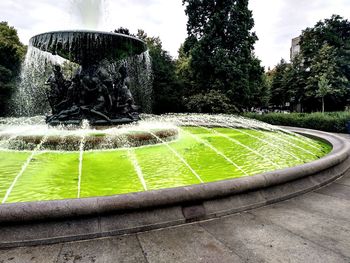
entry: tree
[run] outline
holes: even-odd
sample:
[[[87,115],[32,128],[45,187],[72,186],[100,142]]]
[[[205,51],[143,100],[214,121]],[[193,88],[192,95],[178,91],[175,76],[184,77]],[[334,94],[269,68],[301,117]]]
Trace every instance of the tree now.
[[[309,109],[313,110],[312,105],[316,96],[316,92],[319,88],[320,77],[325,73],[330,84],[334,90],[329,98],[329,104],[331,109],[343,109],[346,104],[350,94],[350,22],[337,15],[333,15],[330,19],[326,19],[317,23],[314,27],[305,29],[302,34],[300,43],[302,62],[301,66],[304,72],[305,88],[306,99],[309,105]]]
[[[188,18],[187,28],[188,36],[184,44],[183,51],[187,58],[190,70],[187,71],[189,79],[185,81],[192,86],[193,94],[207,93],[211,90],[219,91],[229,98],[231,104],[236,105],[240,110],[252,106],[254,97],[257,89],[263,85],[263,69],[260,65],[260,61],[256,59],[253,53],[254,44],[257,39],[255,33],[251,32],[254,25],[252,13],[248,8],[248,0],[225,0],[221,1],[201,0],[183,0]]]
[[[25,46],[21,43],[18,37],[17,32],[14,28],[9,26],[7,22],[0,22],[0,116],[8,115],[9,107],[9,102],[12,94],[14,93],[16,85],[16,80],[20,72],[21,64],[25,54],[26,50]]]
[[[163,50],[162,43],[159,37],[149,37],[143,30],[139,30],[136,36],[145,41],[148,47],[152,63],[153,81],[153,93],[154,95],[153,112],[157,114],[172,112],[178,112],[183,111],[183,88],[180,82],[175,73],[176,67],[175,63],[172,58],[167,51]]]
[[[325,96],[330,95],[328,94],[333,94],[332,86],[330,85],[329,81],[326,76],[327,75],[323,74],[318,82],[318,89],[316,92],[316,97],[320,97],[322,101],[322,113],[326,112],[325,111],[325,104],[324,100]]]
[[[286,75],[289,70],[289,66],[285,60],[281,58],[281,61],[277,65],[271,74],[271,80],[270,95],[271,93],[270,103],[272,106],[282,108],[284,107],[286,103],[290,101],[290,95],[288,91],[288,88],[286,84]]]
[[[341,102],[343,97],[348,93],[349,83],[340,66],[337,62],[337,58],[336,49],[327,44],[324,44],[311,60],[309,71],[309,75],[307,79],[306,86],[306,95],[310,97],[321,98],[322,100],[322,104],[324,107],[324,102],[325,96],[332,95],[333,101],[337,102]]]
[[[229,98],[219,91],[211,90],[207,93],[196,94],[185,99],[186,110],[191,112],[204,113],[234,113],[238,111],[230,102]]]
[[[118,29],[114,30],[114,33],[118,33],[126,35],[131,35],[129,30],[128,28],[120,27]]]

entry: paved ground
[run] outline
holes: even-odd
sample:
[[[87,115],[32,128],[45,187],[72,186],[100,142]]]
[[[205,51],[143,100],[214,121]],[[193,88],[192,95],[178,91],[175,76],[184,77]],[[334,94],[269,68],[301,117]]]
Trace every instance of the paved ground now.
[[[336,182],[315,192],[273,205],[213,220],[182,226],[126,236],[44,246],[19,248],[6,250],[0,250],[0,263],[35,262],[41,263],[82,262],[176,262],[269,262],[317,262],[336,263],[345,262],[350,263],[350,173]]]

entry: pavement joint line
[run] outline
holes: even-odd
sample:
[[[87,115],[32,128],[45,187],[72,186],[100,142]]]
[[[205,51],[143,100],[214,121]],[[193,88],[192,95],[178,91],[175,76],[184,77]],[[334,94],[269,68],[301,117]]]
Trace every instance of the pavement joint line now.
[[[304,211],[305,213],[309,213],[317,216],[320,217],[334,221],[348,221],[344,219],[334,216],[331,215],[333,214],[325,213],[317,209],[312,209],[312,206],[310,209],[310,205],[307,206],[303,204],[298,203],[298,200],[291,200],[291,201],[289,204],[293,210],[296,209],[298,209]],[[275,203],[274,206],[277,206],[281,203]],[[259,209],[255,209],[254,211],[259,211]],[[350,228],[344,227],[347,228],[349,231],[350,229]]]
[[[149,261],[147,257],[147,253],[145,251],[143,245],[142,247],[142,243],[139,237],[139,233],[135,233],[137,234],[135,235],[137,240],[142,253],[145,259],[146,263],[149,263]]]
[[[243,257],[234,250],[229,247],[226,243],[226,242],[223,241],[218,238],[212,233],[207,229],[206,228],[206,227],[201,224],[201,221],[200,223],[199,221],[198,226],[211,236],[212,238],[221,244],[232,253],[239,257],[242,261],[243,262],[245,262],[245,258]]]
[[[349,200],[345,198],[340,197],[331,195],[329,194],[324,193],[316,192],[317,193],[321,195],[322,195],[334,198],[348,202],[350,202],[350,200]],[[316,191],[320,190],[321,189],[317,189]]]
[[[337,184],[343,186],[350,187],[350,185],[344,183],[338,182],[334,182]]]
[[[321,189],[317,189],[313,192],[310,192],[318,195],[320,195],[325,196],[329,198],[336,199],[340,201],[344,201],[342,202],[346,201],[347,203],[349,202],[350,204],[350,200],[334,196],[330,195],[317,192],[317,191]]]
[[[333,183],[339,185],[346,187],[344,188],[349,188],[350,191],[350,186],[336,181]]]
[[[269,224],[270,225],[278,228],[287,232],[292,235],[296,236],[313,244],[325,250],[327,250],[332,252],[335,254],[341,255],[343,258],[350,261],[350,257],[344,255],[339,251],[337,251],[331,248],[325,246],[317,242],[292,231],[289,229],[282,226],[284,225],[280,225],[273,222],[267,218],[265,218],[265,220],[259,215],[255,214],[254,211],[249,211],[248,214],[252,215],[256,221],[260,222],[265,225]]]
[[[60,243],[60,250],[59,248],[58,254],[56,258],[55,263],[59,263],[59,260],[63,250],[63,248],[65,244],[66,243],[62,243],[61,245]]]
[[[350,205],[350,201],[345,199],[343,199],[328,195],[325,195],[317,192],[315,192],[320,189],[315,190],[315,191],[306,193],[302,195],[280,202],[273,204],[270,205],[277,205],[284,202],[290,201],[291,205],[296,206],[298,205],[303,207],[299,209],[305,210],[310,212],[311,211],[315,213],[317,213],[321,215],[330,216],[330,214],[329,213],[325,213],[318,209],[314,209],[314,207],[310,205],[309,204],[300,203],[298,200],[300,198],[304,198],[304,196],[313,194],[314,195],[320,195],[320,199],[322,195],[322,197],[325,198],[341,201],[344,203],[344,201],[348,201],[345,203],[349,203]],[[253,210],[257,210],[265,207],[261,207],[259,208]],[[330,217],[333,219],[337,219],[337,217]],[[311,210],[310,207],[310,206],[311,206]]]

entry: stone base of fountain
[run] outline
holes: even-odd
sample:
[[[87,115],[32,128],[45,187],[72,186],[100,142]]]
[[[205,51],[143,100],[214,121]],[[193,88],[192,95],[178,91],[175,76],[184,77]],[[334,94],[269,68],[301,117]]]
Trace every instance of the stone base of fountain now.
[[[119,131],[116,129],[108,129],[101,127],[94,127],[98,129],[90,130],[87,133],[75,132],[75,129],[71,127],[72,129],[67,131],[63,134],[60,134],[58,130],[49,135],[36,134],[26,135],[6,134],[0,135],[0,140],[4,140],[15,137],[5,146],[5,149],[20,151],[33,151],[37,145],[42,142],[42,148],[46,151],[78,151],[83,137],[84,139],[84,149],[88,151],[91,150],[110,150],[128,147],[138,147],[156,144],[176,140],[178,137],[178,130],[175,128],[161,128],[154,130],[131,130]]]

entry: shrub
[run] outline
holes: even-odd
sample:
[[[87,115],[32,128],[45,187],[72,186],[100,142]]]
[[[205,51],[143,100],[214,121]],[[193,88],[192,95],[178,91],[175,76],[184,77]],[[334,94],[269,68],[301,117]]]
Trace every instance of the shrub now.
[[[229,99],[226,95],[219,91],[211,90],[207,93],[202,93],[194,95],[184,99],[184,103],[186,108],[189,112],[202,113],[235,113],[239,111],[235,106],[231,104]]]
[[[348,133],[347,126],[350,122],[350,112],[335,112],[325,113],[323,114],[318,112],[316,113],[293,113],[289,114],[279,113],[270,113],[261,115],[254,113],[247,113],[243,115],[246,117],[256,119],[273,125],[290,126],[298,127],[307,128],[325,131],[329,132]]]

